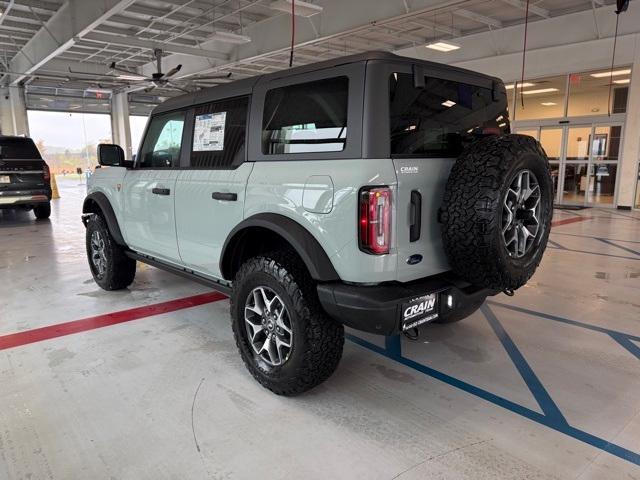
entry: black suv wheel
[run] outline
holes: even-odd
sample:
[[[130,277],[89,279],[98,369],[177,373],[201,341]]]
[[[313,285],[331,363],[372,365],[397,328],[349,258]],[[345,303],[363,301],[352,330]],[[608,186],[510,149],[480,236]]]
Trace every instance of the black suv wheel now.
[[[247,369],[262,385],[277,394],[290,396],[302,393],[318,385],[328,378],[338,366],[342,353],[344,341],[344,328],[326,315],[318,301],[314,283],[302,263],[292,252],[279,251],[252,258],[242,265],[235,278],[231,298],[232,326],[236,343]]]
[[[113,239],[103,218],[97,214],[89,216],[86,227],[86,247],[89,264],[95,282],[105,290],[117,290],[126,288],[133,282],[136,270],[136,261],[126,256],[123,249]]]
[[[51,206],[49,202],[46,203],[38,204],[33,207],[34,215],[35,213],[36,218],[40,220],[47,219],[50,217],[51,211]]]

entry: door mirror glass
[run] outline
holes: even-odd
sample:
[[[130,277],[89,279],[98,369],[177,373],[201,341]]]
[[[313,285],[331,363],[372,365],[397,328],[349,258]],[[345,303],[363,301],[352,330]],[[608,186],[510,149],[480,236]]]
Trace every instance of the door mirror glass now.
[[[99,144],[97,148],[97,153],[99,164],[103,166],[125,166],[124,153],[123,149],[119,145],[111,144]]]

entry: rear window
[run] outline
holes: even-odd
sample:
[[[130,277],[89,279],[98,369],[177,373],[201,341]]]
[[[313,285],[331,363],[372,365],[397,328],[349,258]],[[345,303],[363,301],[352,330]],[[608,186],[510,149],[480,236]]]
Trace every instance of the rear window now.
[[[412,74],[395,73],[390,76],[389,85],[391,155],[398,156],[442,157],[456,157],[461,153],[466,141],[473,139],[478,134],[510,132],[506,97],[494,102],[491,89],[438,78],[425,77],[425,88],[415,88]]]
[[[4,138],[0,138],[0,158],[9,159],[41,159],[41,156],[34,142],[29,138],[12,138],[6,137]]]
[[[345,149],[347,137],[348,86],[349,81],[346,76],[333,78],[293,85],[269,90],[266,95],[263,119],[262,142],[262,154],[279,154],[341,151]]]

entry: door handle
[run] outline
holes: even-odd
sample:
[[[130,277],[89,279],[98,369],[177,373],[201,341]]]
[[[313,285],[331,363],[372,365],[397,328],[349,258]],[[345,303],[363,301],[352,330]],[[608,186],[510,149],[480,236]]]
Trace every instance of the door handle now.
[[[158,195],[170,195],[170,189],[168,188],[161,188],[156,187],[152,188],[152,193]]]
[[[421,232],[422,200],[422,195],[416,190],[411,191],[411,198],[410,203],[411,207],[410,212],[410,242],[414,242],[420,239]]]
[[[237,201],[237,193],[223,192],[213,192],[212,195],[212,199],[216,200],[231,201]]]

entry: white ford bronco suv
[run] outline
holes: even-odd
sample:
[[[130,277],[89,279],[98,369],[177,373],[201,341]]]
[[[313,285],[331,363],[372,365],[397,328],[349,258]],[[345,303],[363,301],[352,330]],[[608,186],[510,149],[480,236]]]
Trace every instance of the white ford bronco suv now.
[[[415,334],[418,327],[430,322],[456,322],[478,309],[488,295],[511,293],[529,280],[540,262],[547,243],[552,212],[552,185],[546,154],[532,137],[510,134],[505,87],[499,79],[452,67],[374,51],[242,80],[172,98],[153,110],[135,161],[126,160],[120,146],[101,144],[97,150],[102,167],[92,176],[83,208],[88,260],[95,281],[106,290],[124,289],[134,281],[137,260],[200,281],[230,295],[232,327],[237,346],[249,371],[263,385],[277,394],[294,395],[308,390],[328,378],[337,367],[343,350],[344,326],[381,335]]]

